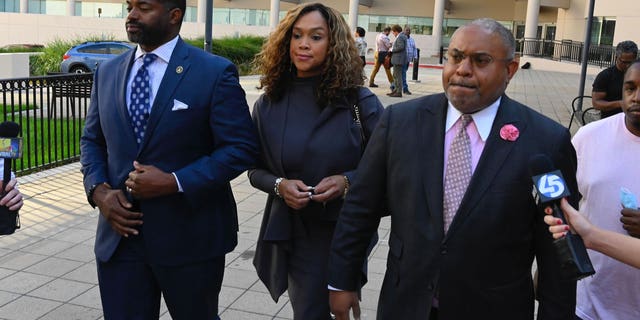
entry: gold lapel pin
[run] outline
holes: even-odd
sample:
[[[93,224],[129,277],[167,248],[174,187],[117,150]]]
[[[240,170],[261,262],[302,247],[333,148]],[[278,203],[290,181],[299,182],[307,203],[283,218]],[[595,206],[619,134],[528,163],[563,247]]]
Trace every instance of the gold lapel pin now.
[[[182,66],[178,66],[177,68],[176,66],[176,72],[177,74],[181,74],[183,71],[184,70]]]

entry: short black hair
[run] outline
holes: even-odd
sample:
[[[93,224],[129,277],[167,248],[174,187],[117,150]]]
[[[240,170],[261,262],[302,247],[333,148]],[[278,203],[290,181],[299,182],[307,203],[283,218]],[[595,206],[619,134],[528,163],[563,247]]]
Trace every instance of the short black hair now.
[[[183,19],[185,14],[186,8],[186,0],[159,0],[169,9],[177,8],[181,10],[183,14]]]
[[[364,29],[365,28],[359,27],[356,28],[356,32],[360,37],[364,37],[366,33]]]

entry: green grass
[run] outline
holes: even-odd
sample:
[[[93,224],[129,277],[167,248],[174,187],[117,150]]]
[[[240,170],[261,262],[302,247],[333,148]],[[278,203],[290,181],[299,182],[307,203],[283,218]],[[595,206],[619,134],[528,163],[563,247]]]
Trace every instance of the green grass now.
[[[74,119],[52,120],[48,121],[44,119],[12,119],[21,125],[22,129],[23,146],[23,154],[21,159],[17,159],[15,171],[22,171],[29,172],[38,167],[72,159],[80,154],[80,138],[84,124],[84,119]]]
[[[5,114],[13,112],[17,112],[36,109],[38,107],[35,105],[25,105],[13,106],[13,110],[11,105],[7,106],[2,104],[0,104],[0,114]]]

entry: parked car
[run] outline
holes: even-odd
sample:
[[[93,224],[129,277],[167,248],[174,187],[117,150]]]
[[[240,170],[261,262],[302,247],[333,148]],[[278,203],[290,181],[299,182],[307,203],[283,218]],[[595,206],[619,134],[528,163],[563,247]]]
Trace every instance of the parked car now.
[[[82,43],[71,48],[63,55],[60,67],[61,72],[68,73],[79,73],[94,72],[101,62],[108,60],[134,47],[134,44],[126,42],[114,41],[93,41]]]

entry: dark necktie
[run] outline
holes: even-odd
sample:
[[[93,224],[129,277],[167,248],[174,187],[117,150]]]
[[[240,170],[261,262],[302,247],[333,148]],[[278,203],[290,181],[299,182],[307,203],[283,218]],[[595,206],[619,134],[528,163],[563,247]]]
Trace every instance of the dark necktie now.
[[[150,111],[150,100],[151,86],[149,73],[147,68],[158,56],[152,53],[144,54],[143,60],[143,64],[134,77],[131,88],[130,99],[130,114],[137,143],[139,146],[143,140]]]
[[[473,118],[469,115],[463,114],[459,120],[460,124],[457,132],[451,144],[448,156],[444,185],[444,231],[447,232],[462,200],[471,178],[471,149],[470,138],[466,131],[466,127],[470,124]]]

